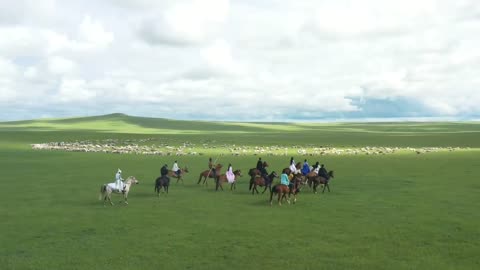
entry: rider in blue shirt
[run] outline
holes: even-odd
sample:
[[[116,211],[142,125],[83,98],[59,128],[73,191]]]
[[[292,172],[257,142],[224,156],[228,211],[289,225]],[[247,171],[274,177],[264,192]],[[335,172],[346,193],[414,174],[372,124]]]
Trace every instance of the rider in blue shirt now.
[[[303,175],[307,175],[310,171],[310,167],[306,159],[305,159],[302,170],[301,171]]]
[[[290,182],[288,178],[288,175],[286,173],[282,173],[281,176],[281,184],[284,185],[289,186]]]

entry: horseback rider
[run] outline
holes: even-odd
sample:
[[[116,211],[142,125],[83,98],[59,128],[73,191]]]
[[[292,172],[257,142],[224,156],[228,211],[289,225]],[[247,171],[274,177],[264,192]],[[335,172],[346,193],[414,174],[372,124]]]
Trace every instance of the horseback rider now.
[[[161,173],[162,178],[163,177],[167,177],[168,179],[168,166],[169,165],[165,164],[164,165],[161,169],[160,171]]]
[[[319,170],[318,175],[323,177],[328,180],[330,178],[326,169],[325,168],[324,164],[321,164],[321,166]]]
[[[314,166],[313,164],[312,171],[314,171],[318,176],[318,174],[320,168],[318,160],[315,164]]]
[[[290,164],[289,168],[292,174],[296,174],[298,171],[296,167],[296,165],[293,157],[291,157]]]
[[[172,170],[177,176],[180,174],[180,169],[176,160],[175,161],[173,165]]]
[[[123,193],[125,192],[125,186],[123,180],[124,182],[124,180],[121,175],[122,172],[119,168],[115,176],[115,183],[117,190]]]
[[[228,165],[228,169],[226,173],[227,180],[230,182],[233,182],[235,180],[235,176],[233,172],[233,169],[231,163]]]
[[[279,180],[281,180],[280,184],[283,185],[289,186],[290,182],[288,176],[284,171],[281,175],[281,179]]]
[[[209,169],[213,172],[212,173],[213,178],[216,178],[216,170],[214,162],[213,162],[211,157],[210,156],[208,165]]]
[[[257,169],[261,172],[263,168],[263,164],[261,158],[259,158],[259,160],[257,162],[256,169]]]
[[[307,161],[307,159],[305,159],[302,170],[301,171],[303,175],[307,175],[310,171],[310,167]]]

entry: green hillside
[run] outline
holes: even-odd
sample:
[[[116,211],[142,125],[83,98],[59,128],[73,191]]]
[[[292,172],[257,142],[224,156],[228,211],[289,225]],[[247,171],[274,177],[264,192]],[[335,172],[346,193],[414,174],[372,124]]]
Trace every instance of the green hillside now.
[[[344,147],[379,146],[420,147],[480,147],[480,122],[438,122],[424,123],[410,122],[388,123],[251,123],[229,122],[188,121],[128,116],[123,114],[111,114],[102,116],[61,119],[48,119],[0,123],[0,142],[3,135],[17,142],[21,142],[25,139],[34,142],[42,142],[51,141],[52,132],[59,134],[66,140],[77,140],[103,138],[107,136],[125,138],[156,138],[173,143],[181,143],[187,141],[198,143],[211,142],[219,144],[272,145],[311,145]],[[22,133],[28,130],[28,134]]]

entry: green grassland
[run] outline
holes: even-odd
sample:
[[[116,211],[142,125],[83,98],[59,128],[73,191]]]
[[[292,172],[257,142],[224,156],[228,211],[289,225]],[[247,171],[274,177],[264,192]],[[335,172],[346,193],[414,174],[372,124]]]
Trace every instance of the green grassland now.
[[[0,168],[3,177],[0,183],[0,269],[344,269],[478,269],[480,265],[480,229],[479,198],[480,122],[441,123],[243,123],[186,121],[133,117],[119,114],[96,117],[42,120],[0,123]],[[212,146],[227,144],[257,146],[280,145],[288,147],[295,145],[322,145],[338,147],[385,146],[394,147],[463,147],[460,151],[420,154],[406,153],[372,156],[363,155],[347,156],[294,156],[298,162],[306,158],[312,163],[318,160],[337,173],[331,183],[332,193],[316,194],[307,189],[302,190],[295,205],[269,206],[267,194],[251,195],[248,190],[248,177],[242,176],[234,193],[228,190],[215,192],[212,179],[207,188],[197,183],[199,173],[206,168],[209,155],[216,157],[223,151],[221,147],[209,149],[208,156],[156,156],[31,150],[30,143],[107,139],[130,140],[151,139],[145,144],[162,142],[177,146],[187,141],[200,145],[206,143]],[[131,190],[128,207],[118,204],[105,207],[98,199],[98,191],[103,183],[112,182],[117,168],[122,168],[124,176],[135,175],[141,182]],[[183,184],[172,183],[169,194],[157,198],[153,191],[153,183],[163,163],[172,164],[175,159],[190,170]],[[226,154],[219,156],[219,163],[230,164],[244,172],[255,165],[258,156],[234,156]],[[278,171],[287,166],[290,156],[262,156],[270,165],[269,171]]]

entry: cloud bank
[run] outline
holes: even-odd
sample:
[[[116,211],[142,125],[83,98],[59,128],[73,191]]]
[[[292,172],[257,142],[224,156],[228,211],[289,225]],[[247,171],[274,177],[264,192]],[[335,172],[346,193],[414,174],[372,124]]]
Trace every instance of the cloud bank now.
[[[47,0],[43,1],[21,0],[2,4],[0,18],[0,120],[7,120],[104,114],[118,112],[134,115],[183,119],[264,121],[300,121],[414,118],[478,119],[480,115],[480,49],[480,7],[475,1],[378,1],[289,1],[267,0],[250,1],[204,0],[155,1],[151,0],[65,1]]]

